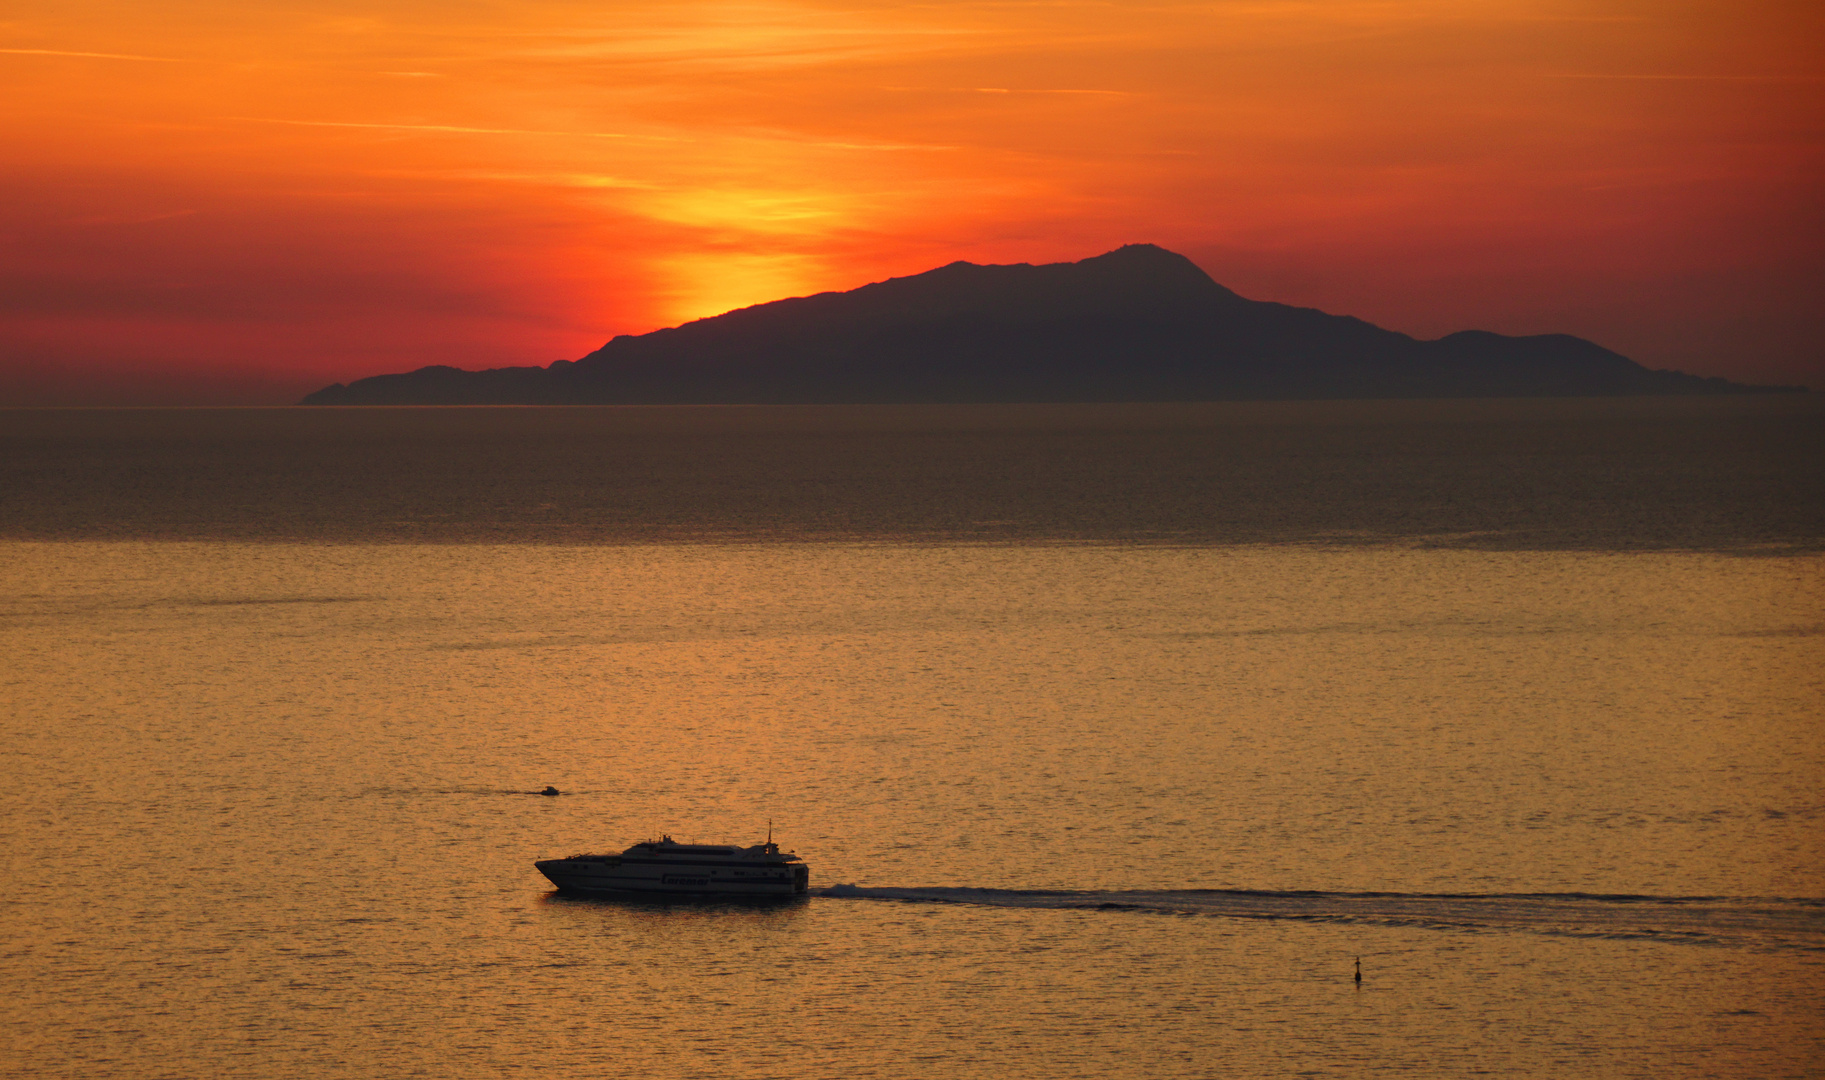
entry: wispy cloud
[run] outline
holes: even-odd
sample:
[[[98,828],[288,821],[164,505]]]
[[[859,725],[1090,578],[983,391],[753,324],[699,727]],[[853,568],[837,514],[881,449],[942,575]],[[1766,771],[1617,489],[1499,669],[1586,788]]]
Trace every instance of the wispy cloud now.
[[[191,208],[174,211],[134,215],[94,215],[70,219],[69,224],[85,226],[132,225],[150,223],[194,216],[199,212]]]
[[[189,61],[182,58],[67,50],[4,48],[0,48],[0,54],[109,59],[116,60],[151,62],[184,63]]]
[[[1791,74],[1624,74],[1541,72],[1538,77],[1558,79],[1585,80],[1731,82],[1791,82],[1802,83],[1825,82],[1825,75]]]
[[[571,38],[518,54],[531,58],[558,58],[740,67],[788,67],[876,57],[897,56],[955,47],[960,39],[983,34],[984,28],[907,19],[905,12],[881,14],[858,11],[841,12],[797,4],[760,2],[667,7],[665,18],[655,17],[622,26],[609,34],[597,29],[577,30],[563,36]]]
[[[1096,89],[1005,88],[997,87],[976,87],[952,92],[964,92],[1019,95],[1080,95],[1103,96],[1131,96],[1128,92]]]
[[[472,180],[530,184],[563,187],[643,190],[659,187],[657,183],[613,175],[556,171],[525,171],[449,169],[445,170],[374,170],[372,176]]]
[[[891,152],[904,151],[929,151],[944,152],[960,150],[960,146],[939,144],[864,142],[824,140],[791,140],[807,146],[847,150]]]
[[[659,142],[694,142],[699,140],[663,135],[542,129],[516,129],[453,125],[307,120],[264,117],[231,116],[223,118],[230,121],[295,126],[458,134],[505,135],[593,138]],[[850,150],[891,152],[896,151],[951,151],[959,148],[953,145],[875,141],[818,140],[779,135],[749,136],[764,142]]]
[[[671,137],[609,132],[587,132],[540,129],[513,129],[451,125],[303,120],[263,117],[232,116],[223,118],[231,121],[314,127],[407,131],[459,134],[513,135],[617,139],[640,139],[656,141],[680,141]]]

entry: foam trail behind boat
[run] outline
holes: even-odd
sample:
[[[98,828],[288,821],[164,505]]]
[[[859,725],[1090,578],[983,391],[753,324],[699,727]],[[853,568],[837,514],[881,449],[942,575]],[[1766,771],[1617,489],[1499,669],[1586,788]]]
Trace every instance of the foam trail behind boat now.
[[[1574,893],[1496,894],[1431,894],[1232,890],[1014,890],[944,887],[863,887],[844,883],[827,888],[819,895],[831,899],[939,903],[1012,908],[1098,910],[1253,919],[1278,919],[1416,927],[1465,932],[1524,932],[1576,937],[1655,940],[1753,950],[1825,952],[1825,898],[1668,897]]]

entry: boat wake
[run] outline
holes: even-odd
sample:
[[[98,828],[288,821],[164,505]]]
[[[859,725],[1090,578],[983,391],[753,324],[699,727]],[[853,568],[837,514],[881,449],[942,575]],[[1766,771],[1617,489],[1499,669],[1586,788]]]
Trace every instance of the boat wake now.
[[[1491,894],[1432,894],[1194,889],[1093,891],[988,889],[944,887],[892,888],[838,884],[815,895],[834,899],[954,904],[1010,908],[1091,910],[1262,920],[1286,920],[1422,928],[1466,932],[1525,932],[1567,937],[1659,941],[1763,951],[1825,951],[1825,899],[1790,898],[1673,897],[1571,893]]]

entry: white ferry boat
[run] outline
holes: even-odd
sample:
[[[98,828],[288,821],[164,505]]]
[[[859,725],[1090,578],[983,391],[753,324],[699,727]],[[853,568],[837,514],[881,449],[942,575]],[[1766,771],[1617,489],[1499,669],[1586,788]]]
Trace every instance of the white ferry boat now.
[[[586,895],[729,899],[752,898],[762,899],[800,897],[808,892],[809,868],[797,854],[783,853],[772,840],[754,846],[679,844],[668,835],[659,840],[639,842],[617,855],[579,854],[567,858],[536,861],[535,865],[559,890]]]

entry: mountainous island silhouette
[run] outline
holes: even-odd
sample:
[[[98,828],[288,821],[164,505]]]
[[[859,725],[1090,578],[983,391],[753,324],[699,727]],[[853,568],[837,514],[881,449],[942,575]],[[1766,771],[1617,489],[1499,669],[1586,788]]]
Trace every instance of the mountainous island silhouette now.
[[[1076,263],[981,265],[963,262],[858,288],[761,304],[641,335],[621,335],[578,361],[477,371],[438,366],[335,384],[306,396],[303,403],[324,405],[1101,402],[1230,400],[1714,394],[1803,389],[1795,387],[1757,387],[1643,366],[1583,339],[1565,335],[1511,337],[1476,330],[1423,341],[1349,317],[1242,297],[1218,284],[1187,258],[1151,244],[1133,244]]]

